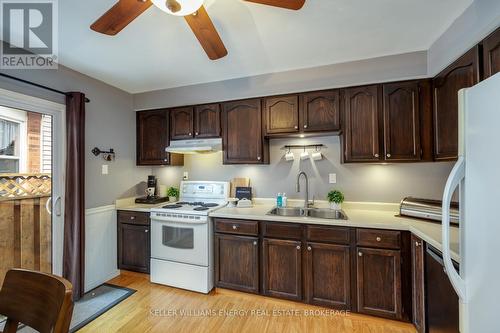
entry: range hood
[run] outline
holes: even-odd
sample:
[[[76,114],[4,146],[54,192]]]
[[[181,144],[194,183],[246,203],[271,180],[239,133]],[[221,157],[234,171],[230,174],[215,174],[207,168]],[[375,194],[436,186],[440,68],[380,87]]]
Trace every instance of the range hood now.
[[[215,138],[213,139],[200,139],[178,140],[174,140],[170,141],[170,145],[165,150],[170,153],[183,154],[199,154],[214,153],[222,150],[222,138]]]

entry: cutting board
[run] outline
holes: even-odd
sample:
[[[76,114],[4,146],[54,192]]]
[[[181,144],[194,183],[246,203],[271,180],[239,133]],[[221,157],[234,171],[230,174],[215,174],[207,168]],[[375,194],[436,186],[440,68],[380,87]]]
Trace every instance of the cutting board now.
[[[234,198],[236,194],[236,187],[249,187],[250,183],[250,179],[248,178],[234,178],[231,180],[231,184],[230,197]]]

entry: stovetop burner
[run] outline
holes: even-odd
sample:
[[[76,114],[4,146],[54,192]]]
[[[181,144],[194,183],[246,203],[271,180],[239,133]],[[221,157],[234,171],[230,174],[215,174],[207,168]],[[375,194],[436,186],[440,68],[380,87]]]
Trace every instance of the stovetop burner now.
[[[205,207],[209,208],[213,207],[217,207],[219,205],[216,203],[203,203],[202,206]]]
[[[201,207],[196,207],[192,209],[195,211],[205,211],[209,209],[209,207],[199,206]]]
[[[219,206],[219,204],[215,203],[207,203],[199,201],[194,202],[180,201],[173,205],[181,205],[197,206],[206,207],[210,208]],[[173,207],[171,208],[176,208],[174,207]]]
[[[166,205],[161,208],[169,209],[173,209],[180,208],[182,207],[182,204],[168,204],[170,205]]]

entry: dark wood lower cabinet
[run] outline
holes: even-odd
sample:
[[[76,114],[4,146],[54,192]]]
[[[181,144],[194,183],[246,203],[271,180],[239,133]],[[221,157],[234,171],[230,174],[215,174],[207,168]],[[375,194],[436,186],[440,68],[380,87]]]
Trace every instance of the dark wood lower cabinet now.
[[[242,236],[215,234],[215,283],[217,287],[221,287],[254,293],[259,293],[259,255],[258,238]]]
[[[411,236],[412,267],[412,294],[413,322],[418,332],[423,333],[425,332],[425,295],[424,282],[425,276],[424,263],[425,253],[423,241],[419,238],[413,235]]]
[[[401,255],[400,250],[394,250],[363,248],[357,247],[357,278],[358,312],[383,317],[395,319],[402,319],[402,304]]]
[[[146,273],[150,272],[150,225],[118,223],[118,268],[128,270]]]
[[[263,294],[293,300],[302,300],[302,254],[301,241],[270,239],[263,239],[263,268]]]
[[[306,275],[305,290],[307,303],[343,309],[351,309],[351,273],[350,265],[351,261],[350,248],[348,245],[327,244],[317,243],[307,243]]]

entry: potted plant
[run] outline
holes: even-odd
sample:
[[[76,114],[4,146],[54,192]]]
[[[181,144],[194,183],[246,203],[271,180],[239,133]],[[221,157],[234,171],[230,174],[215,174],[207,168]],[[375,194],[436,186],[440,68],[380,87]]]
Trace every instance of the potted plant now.
[[[167,196],[169,197],[169,201],[176,202],[179,196],[179,189],[174,187],[169,187],[167,191]]]
[[[341,205],[344,201],[344,197],[343,193],[337,190],[331,190],[327,195],[328,200],[330,203],[330,209],[336,210],[340,210],[341,209]]]

